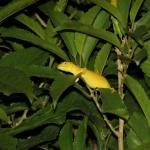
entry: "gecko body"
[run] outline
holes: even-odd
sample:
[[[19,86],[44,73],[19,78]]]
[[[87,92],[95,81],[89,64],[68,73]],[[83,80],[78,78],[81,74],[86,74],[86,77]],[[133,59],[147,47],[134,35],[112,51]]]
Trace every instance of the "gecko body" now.
[[[60,63],[57,67],[58,69],[62,71],[71,73],[76,76],[79,75],[84,82],[91,88],[105,88],[112,89],[109,83],[105,77],[101,75],[97,72],[92,71],[87,69],[88,68],[82,68],[76,65],[71,62],[64,62]]]

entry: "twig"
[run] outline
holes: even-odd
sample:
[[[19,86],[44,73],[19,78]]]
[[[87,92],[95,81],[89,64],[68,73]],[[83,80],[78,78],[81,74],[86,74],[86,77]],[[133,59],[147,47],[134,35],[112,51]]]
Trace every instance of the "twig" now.
[[[123,78],[124,80],[123,75],[124,70],[123,65],[120,59],[119,55],[121,55],[120,51],[117,47],[116,49],[116,52],[118,57],[117,61],[118,71],[118,92],[122,99],[124,98],[123,87]],[[118,150],[124,150],[124,142],[123,144],[124,137],[123,139],[124,133],[124,120],[120,118],[119,119],[119,123],[118,138]]]
[[[112,125],[105,114],[102,113],[102,110],[98,102],[97,97],[94,96],[96,95],[94,95],[92,90],[89,88],[88,88],[91,94],[91,96],[95,103],[99,111],[102,115],[104,119],[104,120],[110,129],[113,133],[114,135],[118,137],[118,133]]]
[[[24,110],[23,114],[21,118],[19,120],[15,125],[15,127],[19,126],[27,117],[28,110]]]
[[[120,150],[124,150],[124,145],[123,141],[124,137],[123,138],[124,134],[124,120],[123,119],[119,119],[119,126],[118,139],[118,149]]]
[[[74,10],[73,12],[69,17],[70,20],[76,15],[77,11],[78,10]]]
[[[44,21],[39,15],[40,14],[35,13],[34,15],[41,25],[46,28],[47,26],[47,25]]]

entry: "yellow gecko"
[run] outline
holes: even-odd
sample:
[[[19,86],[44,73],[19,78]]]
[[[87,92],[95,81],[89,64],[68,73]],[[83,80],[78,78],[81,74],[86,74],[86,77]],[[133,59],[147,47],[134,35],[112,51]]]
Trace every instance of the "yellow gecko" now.
[[[106,88],[114,90],[110,85],[106,78],[98,73],[87,69],[85,68],[80,68],[80,67],[76,65],[71,62],[64,62],[60,63],[57,67],[58,69],[62,71],[71,73],[76,76],[79,75],[80,78],[81,76],[81,79],[91,88],[95,88],[93,89],[100,88]]]

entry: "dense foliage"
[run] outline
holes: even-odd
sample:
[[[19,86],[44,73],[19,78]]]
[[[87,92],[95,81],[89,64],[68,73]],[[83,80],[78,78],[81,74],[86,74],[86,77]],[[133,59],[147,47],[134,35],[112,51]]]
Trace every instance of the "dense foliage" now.
[[[26,150],[30,149],[57,150],[117,150],[115,149],[124,150],[148,150],[150,146],[150,63],[150,0],[144,0],[56,0],[8,0],[0,2],[0,87],[0,149],[5,150]],[[59,71],[56,66],[63,61],[70,61],[81,67],[85,67],[101,74],[105,76],[115,90],[115,93],[108,89],[89,89],[84,81],[80,80],[76,82],[77,77],[71,74]]]

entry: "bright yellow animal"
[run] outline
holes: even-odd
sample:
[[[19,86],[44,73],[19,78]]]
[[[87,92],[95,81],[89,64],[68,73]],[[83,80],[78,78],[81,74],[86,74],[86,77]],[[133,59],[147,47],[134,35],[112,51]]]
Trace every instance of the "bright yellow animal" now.
[[[105,77],[96,72],[89,70],[85,68],[81,68],[71,62],[63,62],[61,63],[56,67],[59,69],[59,70],[71,73],[76,76],[79,75],[79,79],[81,76],[81,79],[91,88],[95,88],[93,89],[100,88],[105,88],[112,89],[109,83]]]

